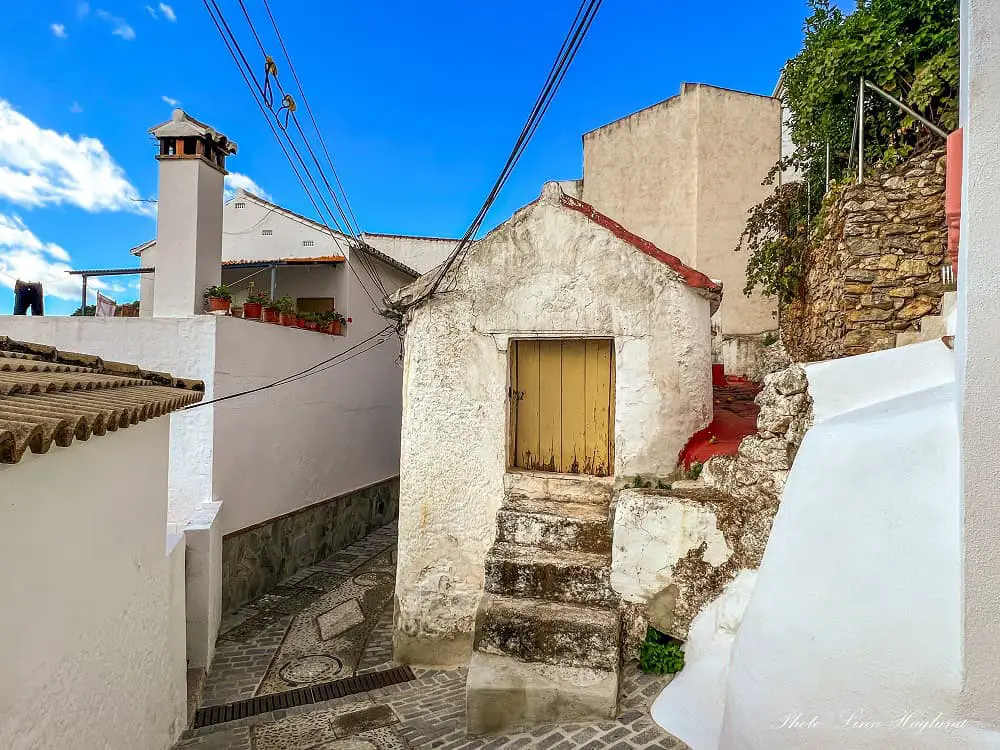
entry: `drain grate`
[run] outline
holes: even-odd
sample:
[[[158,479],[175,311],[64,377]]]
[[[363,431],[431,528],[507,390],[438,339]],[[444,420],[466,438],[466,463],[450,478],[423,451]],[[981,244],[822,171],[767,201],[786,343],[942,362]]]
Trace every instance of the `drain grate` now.
[[[277,710],[316,703],[365,692],[417,679],[409,666],[401,666],[286,691],[252,698],[221,705],[197,709],[192,727],[196,729],[237,720]]]

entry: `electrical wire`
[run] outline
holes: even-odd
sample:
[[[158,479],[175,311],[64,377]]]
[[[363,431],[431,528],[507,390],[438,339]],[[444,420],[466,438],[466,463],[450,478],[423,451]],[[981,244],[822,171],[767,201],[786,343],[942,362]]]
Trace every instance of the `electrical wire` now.
[[[248,395],[297,381],[326,370],[355,358],[379,345],[389,338],[393,330],[393,326],[387,326],[381,330],[340,353],[298,372],[262,386],[190,405],[180,411],[186,411]],[[365,347],[351,356],[341,360],[340,358],[361,347]],[[375,339],[379,339],[376,343],[366,347],[364,346]]]
[[[500,174],[468,229],[441,268],[430,287],[408,306],[413,306],[427,299],[436,293],[443,279],[454,266],[457,271],[465,257],[465,251],[480,228],[486,216],[538,128],[592,24],[603,0],[583,0],[556,57],[543,86]]]
[[[283,126],[287,127],[290,118],[315,165],[322,181],[330,194],[337,213],[330,212],[339,229],[343,232],[343,226],[347,226],[347,232],[355,241],[356,246],[360,251],[357,260],[386,302],[389,295],[380,275],[370,258],[364,256],[365,244],[360,238],[361,230],[343,187],[329,151],[300,81],[269,5],[264,4],[287,63],[295,81],[297,88],[309,115],[343,199],[343,206],[337,192],[331,184],[321,164],[292,107],[286,113]],[[287,107],[292,98],[282,87],[276,76],[276,68],[263,43],[244,0],[238,0],[241,10],[262,54],[265,58],[267,71],[275,71],[275,81],[283,98],[283,110]],[[348,265],[360,283],[364,285],[348,255]]]
[[[284,133],[288,143],[317,192],[318,189],[302,158],[287,132],[282,130],[272,121],[273,111],[262,102],[263,90],[253,75],[251,66],[215,0],[203,0],[204,5],[254,99],[299,183],[327,231],[337,246],[340,253],[349,259],[349,254],[345,253],[323,212],[299,171],[279,133]],[[378,310],[378,304],[363,283],[354,267],[348,261],[348,265],[361,284],[362,289],[373,305]],[[320,194],[320,201],[325,204]]]

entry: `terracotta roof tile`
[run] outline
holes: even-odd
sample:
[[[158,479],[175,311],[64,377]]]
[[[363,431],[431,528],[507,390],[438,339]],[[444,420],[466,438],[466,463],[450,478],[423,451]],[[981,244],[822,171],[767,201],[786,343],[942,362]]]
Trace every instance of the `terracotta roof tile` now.
[[[175,378],[168,374],[143,370],[137,366],[103,361],[97,356],[58,351],[54,347],[15,341],[0,336],[0,463],[17,463],[28,449],[35,453],[46,453],[52,446],[67,447],[75,440],[84,440],[155,418],[202,400],[204,389],[203,382]]]

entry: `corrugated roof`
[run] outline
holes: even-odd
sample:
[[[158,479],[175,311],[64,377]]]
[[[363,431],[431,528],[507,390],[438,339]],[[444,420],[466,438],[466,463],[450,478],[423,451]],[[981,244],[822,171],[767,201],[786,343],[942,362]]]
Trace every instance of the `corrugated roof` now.
[[[67,448],[74,440],[87,440],[93,435],[100,436],[168,413],[202,400],[205,385],[200,381],[177,379],[168,374],[144,370],[137,366],[105,361],[96,356],[58,351],[54,347],[17,341],[0,336],[0,463],[17,463],[27,450],[42,455],[54,445]]]

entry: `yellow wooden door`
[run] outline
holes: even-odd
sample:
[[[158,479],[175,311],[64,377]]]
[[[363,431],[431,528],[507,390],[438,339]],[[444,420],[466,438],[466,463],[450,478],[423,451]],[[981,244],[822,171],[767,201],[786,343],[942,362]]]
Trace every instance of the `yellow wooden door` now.
[[[584,340],[552,340],[514,341],[511,351],[512,466],[524,469],[605,476],[612,474],[613,458],[612,427],[613,423],[613,360],[611,339],[588,339]]]

